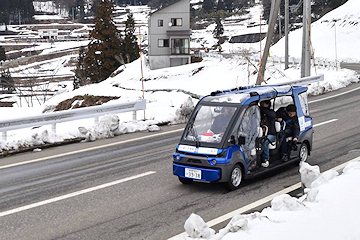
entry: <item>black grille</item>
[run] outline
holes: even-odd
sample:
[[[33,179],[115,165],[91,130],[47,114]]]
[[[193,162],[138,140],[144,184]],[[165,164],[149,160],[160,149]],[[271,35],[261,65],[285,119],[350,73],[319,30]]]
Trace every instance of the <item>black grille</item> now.
[[[201,160],[197,159],[190,159],[192,158],[188,159],[187,163],[188,162],[189,162],[193,163],[202,164]]]

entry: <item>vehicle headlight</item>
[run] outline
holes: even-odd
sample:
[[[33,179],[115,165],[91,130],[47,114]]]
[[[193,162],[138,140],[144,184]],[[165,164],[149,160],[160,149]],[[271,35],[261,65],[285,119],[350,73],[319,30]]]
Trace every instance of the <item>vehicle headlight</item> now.
[[[181,158],[180,154],[173,154],[173,159],[176,161],[180,161],[181,159]]]

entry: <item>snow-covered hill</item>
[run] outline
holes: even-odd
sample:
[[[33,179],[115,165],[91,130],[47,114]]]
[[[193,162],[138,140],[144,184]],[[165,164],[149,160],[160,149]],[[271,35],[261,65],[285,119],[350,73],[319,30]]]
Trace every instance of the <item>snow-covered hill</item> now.
[[[360,11],[359,2],[356,0],[348,0],[348,1],[336,9],[328,13],[311,25],[311,40],[314,51],[315,58],[322,58],[335,59],[336,57],[340,61],[351,61],[360,62],[360,39],[359,35],[360,31]],[[302,28],[296,30],[289,35],[289,43],[290,47],[289,54],[290,56],[300,58],[301,54]],[[282,39],[270,49],[271,53],[280,56],[284,56],[285,50],[284,45],[286,40]]]

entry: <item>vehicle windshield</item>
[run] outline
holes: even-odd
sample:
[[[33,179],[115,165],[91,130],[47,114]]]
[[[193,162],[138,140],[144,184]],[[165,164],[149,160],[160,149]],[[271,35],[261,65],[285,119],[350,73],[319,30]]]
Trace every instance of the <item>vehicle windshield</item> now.
[[[201,106],[197,113],[195,117],[189,124],[187,132],[184,137],[184,140],[194,141],[197,143],[202,142],[213,143],[217,143],[221,142],[223,135],[229,124],[235,112],[236,107],[230,107],[208,106]]]

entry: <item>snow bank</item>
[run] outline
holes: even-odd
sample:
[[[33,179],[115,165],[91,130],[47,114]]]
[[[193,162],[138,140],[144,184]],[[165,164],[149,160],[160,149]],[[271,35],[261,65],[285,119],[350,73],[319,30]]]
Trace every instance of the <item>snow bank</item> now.
[[[344,168],[343,173],[339,177],[336,171],[331,170],[320,174],[318,166],[311,166],[306,163],[302,163],[299,170],[303,184],[312,187],[304,189],[304,195],[299,198],[292,197],[288,194],[284,194],[276,197],[271,201],[271,207],[265,208],[261,213],[257,212],[250,214],[234,216],[226,227],[222,229],[217,233],[204,237],[204,235],[190,235],[189,233],[195,230],[196,226],[204,226],[200,229],[210,229],[197,214],[192,214],[188,221],[194,223],[186,226],[189,237],[176,239],[207,239],[211,240],[266,239],[286,240],[290,238],[293,239],[326,239],[330,240],[345,239],[359,239],[360,235],[360,231],[357,225],[360,210],[357,206],[360,199],[358,192],[353,190],[357,188],[357,184],[360,180],[360,162],[351,162]]]
[[[159,122],[154,120],[121,122],[119,116],[114,114],[109,114],[101,118],[99,122],[94,124],[90,127],[79,126],[77,130],[69,130],[61,134],[57,134],[42,127],[38,129],[34,129],[33,131],[28,131],[24,134],[22,134],[23,138],[18,140],[9,141],[7,142],[0,140],[0,153],[6,151],[19,151],[17,150],[32,148],[37,146],[40,147],[45,144],[51,144],[64,142],[67,139],[73,139],[80,138],[85,140],[83,141],[94,141],[100,139],[111,138],[123,134],[141,131],[146,131],[153,132],[160,131]],[[26,137],[26,133],[31,135]]]

